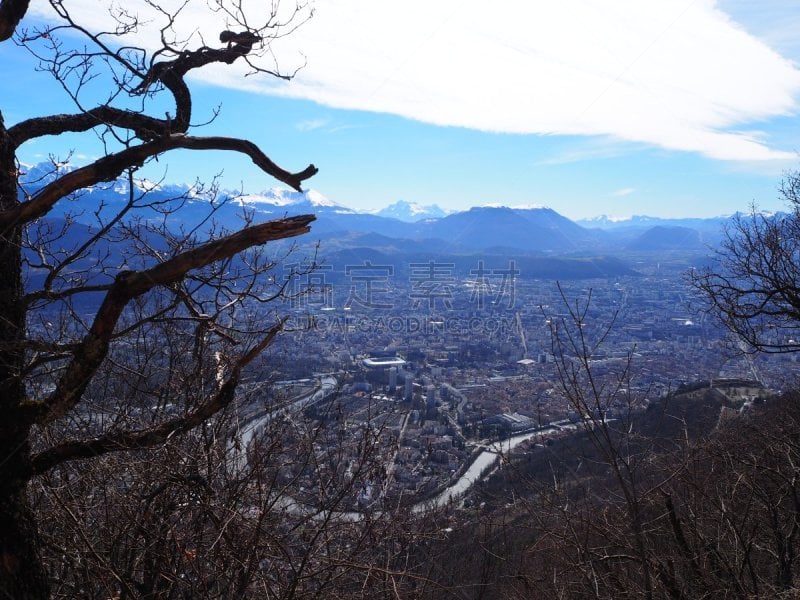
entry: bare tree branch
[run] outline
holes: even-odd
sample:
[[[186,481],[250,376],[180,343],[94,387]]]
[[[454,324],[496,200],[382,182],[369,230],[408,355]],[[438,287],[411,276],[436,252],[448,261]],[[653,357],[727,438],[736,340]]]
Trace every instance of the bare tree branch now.
[[[236,34],[225,30],[220,36],[220,41],[229,43],[225,49],[215,49],[203,47],[193,51],[183,52],[174,60],[154,63],[142,78],[141,84],[133,91],[137,93],[145,93],[155,82],[160,82],[172,93],[176,103],[176,113],[174,121],[174,132],[185,132],[189,127],[192,106],[191,95],[183,77],[191,70],[196,69],[212,63],[220,63],[231,64],[237,59],[247,55],[253,48],[254,44],[261,41],[261,35],[248,31]],[[225,34],[234,34],[232,37]]]
[[[764,215],[753,208],[748,216],[737,215],[726,230],[726,236],[712,266],[690,272],[688,278],[690,283],[703,298],[706,310],[726,327],[743,350],[773,353],[788,353],[800,350],[797,333],[800,328],[800,192],[800,174],[794,172],[786,177],[781,188],[781,194],[791,207],[789,214]]]
[[[136,136],[145,141],[170,134],[174,130],[173,122],[165,119],[157,119],[144,114],[103,105],[85,112],[32,118],[21,122],[8,129],[8,134],[14,147],[18,147],[31,139],[49,135],[57,135],[68,132],[83,132],[98,126],[108,125],[132,130]]]
[[[89,187],[103,181],[111,181],[133,165],[141,165],[148,159],[173,149],[212,150],[222,150],[239,152],[248,155],[257,166],[270,175],[300,191],[302,182],[317,173],[318,169],[313,164],[296,173],[291,173],[278,166],[253,143],[243,139],[217,136],[211,137],[194,137],[181,134],[173,134],[104,157],[89,165],[66,174],[36,193],[30,200],[19,205],[10,210],[0,212],[0,227],[4,228],[14,224],[29,222],[46,214],[63,197],[77,190]]]
[[[272,241],[296,236],[310,231],[308,224],[316,218],[312,215],[303,215],[253,226],[178,255],[148,270],[136,272],[127,271],[118,274],[96,315],[89,332],[81,343],[52,395],[41,404],[41,414],[37,420],[45,424],[65,414],[79,402],[92,376],[107,354],[114,330],[125,307],[131,300],[144,294],[157,286],[166,286],[181,280],[189,271],[201,268],[211,263],[234,255],[248,248]]]
[[[285,12],[274,2],[256,6],[237,0],[165,3],[149,0],[132,8],[119,2],[101,3],[96,10],[107,13],[109,26],[92,27],[71,14],[68,1],[48,0],[57,20],[23,26],[30,0],[0,0],[0,41],[15,39],[11,51],[28,52],[65,93],[59,114],[26,119],[7,129],[0,111],[0,406],[0,598],[59,598],[59,571],[77,554],[55,550],[64,562],[58,567],[47,558],[57,546],[72,544],[65,536],[46,548],[36,529],[44,508],[31,498],[33,476],[45,487],[48,469],[56,479],[69,471],[68,460],[157,445],[155,453],[201,448],[209,475],[220,479],[207,489],[249,486],[252,481],[225,462],[234,421],[219,413],[234,397],[241,370],[282,331],[284,320],[264,318],[262,303],[279,296],[288,282],[270,273],[290,250],[262,252],[259,245],[309,232],[312,214],[252,226],[253,214],[244,210],[242,223],[229,214],[215,184],[208,188],[199,183],[173,198],[133,179],[141,165],[173,149],[234,151],[250,157],[259,169],[300,192],[303,182],[318,171],[312,164],[296,174],[279,167],[251,141],[226,137],[194,137],[193,100],[186,75],[205,66],[246,62],[253,72],[283,76],[250,61],[263,56],[273,60],[269,42],[285,34],[308,11],[302,0]],[[83,556],[117,575],[105,583],[102,574],[87,585],[78,582],[65,596],[115,597],[118,592],[158,597],[166,593],[211,598],[205,584],[226,570],[221,563],[203,574],[190,559],[174,578],[158,563],[165,555],[151,549],[152,536],[143,548],[133,541],[134,572],[103,551],[89,551]],[[102,158],[68,173],[58,169],[62,159],[51,156],[51,166],[21,182],[22,146],[31,140],[73,132],[100,138]],[[227,537],[227,520],[198,510],[196,524]],[[218,38],[198,29],[194,9],[211,13],[223,34]],[[83,517],[68,496],[55,512],[73,515],[71,527],[80,527]],[[128,201],[118,204],[115,186],[125,173]],[[161,37],[158,49],[138,45],[150,30]],[[132,537],[160,535],[133,520]],[[186,481],[194,480],[182,461],[168,461]],[[102,484],[92,479],[86,497],[90,503]],[[207,546],[210,552],[229,542],[218,537]],[[78,535],[80,545],[92,545],[94,535]],[[233,586],[250,591],[248,575]],[[189,218],[182,211],[190,197],[193,209]],[[138,517],[150,518],[148,499]],[[251,574],[260,569],[248,554]],[[183,572],[190,575],[190,587],[183,586]],[[219,106],[210,109],[211,122],[219,112]]]
[[[19,23],[27,11],[29,4],[29,0],[0,0],[0,42],[10,39]]]
[[[53,467],[66,461],[97,456],[111,452],[138,449],[155,446],[164,442],[171,436],[185,432],[199,425],[230,404],[234,397],[242,369],[256,358],[274,339],[282,329],[287,318],[283,318],[269,330],[266,336],[239,359],[233,367],[230,375],[220,387],[216,394],[190,412],[152,427],[134,431],[115,431],[87,440],[79,440],[69,441],[41,452],[33,457],[31,463],[32,476],[40,475]]]

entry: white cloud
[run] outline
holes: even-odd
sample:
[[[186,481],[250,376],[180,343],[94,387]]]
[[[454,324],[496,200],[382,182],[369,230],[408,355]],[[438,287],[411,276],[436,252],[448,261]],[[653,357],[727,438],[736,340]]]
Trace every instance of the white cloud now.
[[[769,147],[762,136],[732,130],[742,125],[796,112],[800,81],[800,71],[720,12],[710,0],[667,2],[656,0],[562,0],[557,3],[535,3],[524,0],[504,0],[489,4],[466,1],[384,3],[367,0],[330,0],[317,3],[317,15],[291,41],[308,54],[308,65],[292,84],[270,86],[280,93],[310,98],[334,106],[389,112],[437,124],[515,133],[601,135],[678,150],[700,152],[713,158],[731,160],[790,159],[789,153]]]
[[[499,132],[604,136],[673,150],[697,152],[721,160],[760,161],[795,159],[795,153],[770,146],[768,135],[752,130],[772,117],[796,114],[800,89],[800,70],[732,20],[711,0],[561,0],[557,2],[452,0],[389,2],[370,0],[316,0],[316,15],[296,32],[273,45],[288,71],[306,56],[307,64],[291,83],[249,77],[244,83],[249,90],[310,99],[329,106],[391,113],[431,123]],[[203,75],[211,82],[243,89],[243,80],[226,68]],[[210,41],[220,27],[199,14],[191,16]],[[95,3],[85,5],[96,14]]]
[[[613,197],[623,197],[627,196],[636,192],[636,188],[626,187],[628,188],[624,188],[616,190],[610,194]]]

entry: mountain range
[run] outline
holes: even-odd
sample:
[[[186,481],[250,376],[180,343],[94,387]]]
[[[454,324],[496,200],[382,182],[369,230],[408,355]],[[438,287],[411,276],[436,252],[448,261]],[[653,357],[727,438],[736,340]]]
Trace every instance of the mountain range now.
[[[257,222],[296,214],[313,213],[318,217],[305,241],[319,241],[324,254],[372,251],[391,256],[421,254],[438,257],[464,255],[548,257],[615,257],[623,260],[633,253],[683,253],[707,254],[718,245],[729,217],[706,219],[663,219],[639,216],[626,220],[616,220],[605,217],[575,222],[546,207],[481,206],[448,214],[436,205],[423,207],[406,201],[399,201],[384,209],[370,213],[358,212],[329,200],[317,191],[298,192],[275,189],[252,195],[209,190],[185,184],[166,185],[137,180],[132,191],[127,180],[120,179],[83,190],[79,195],[58,202],[48,218],[73,220],[88,226],[97,225],[97,214],[109,216],[134,197],[139,204],[149,203],[144,212],[177,228],[205,222],[211,209],[214,224],[233,230],[240,228],[250,220]],[[21,181],[26,193],[31,194],[54,178],[45,164],[25,168]],[[180,202],[180,210],[168,214],[163,208]]]

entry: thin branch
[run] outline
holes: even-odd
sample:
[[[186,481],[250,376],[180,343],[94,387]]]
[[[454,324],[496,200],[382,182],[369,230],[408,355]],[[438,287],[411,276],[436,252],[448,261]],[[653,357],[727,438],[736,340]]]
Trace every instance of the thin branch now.
[[[42,423],[50,422],[62,416],[78,404],[91,378],[106,356],[118,321],[129,302],[158,286],[168,286],[182,279],[189,271],[202,268],[214,262],[234,255],[248,248],[272,241],[296,236],[310,231],[309,223],[316,218],[312,215],[303,215],[265,223],[244,229],[231,235],[202,245],[192,250],[187,251],[144,271],[126,271],[118,274],[111,288],[107,293],[95,317],[89,332],[80,344],[54,392],[42,405],[37,420]]]
[[[93,457],[112,452],[152,447],[163,443],[171,437],[185,432],[203,423],[230,404],[234,397],[242,369],[259,355],[274,339],[282,329],[287,318],[283,318],[268,331],[267,335],[237,361],[233,367],[231,374],[212,397],[188,413],[146,429],[131,431],[110,432],[88,440],[75,440],[63,443],[43,451],[33,457],[31,463],[31,476],[40,475],[57,465],[67,461]]]

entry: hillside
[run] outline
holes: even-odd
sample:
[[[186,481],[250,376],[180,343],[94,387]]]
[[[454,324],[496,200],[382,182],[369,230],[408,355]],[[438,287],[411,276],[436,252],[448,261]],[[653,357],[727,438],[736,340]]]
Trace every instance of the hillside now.
[[[643,597],[718,598],[737,590],[744,597],[793,597],[796,590],[797,516],[796,501],[798,486],[794,465],[800,454],[800,400],[795,392],[744,411],[731,411],[727,397],[712,388],[678,394],[651,406],[623,427],[611,426],[612,438],[596,437],[592,432],[578,433],[516,456],[489,480],[481,484],[470,520],[448,537],[449,550],[433,552],[444,564],[437,571],[441,585],[481,590],[480,598],[639,598]],[[733,417],[719,419],[725,407]],[[543,577],[542,573],[558,573],[558,577]]]

